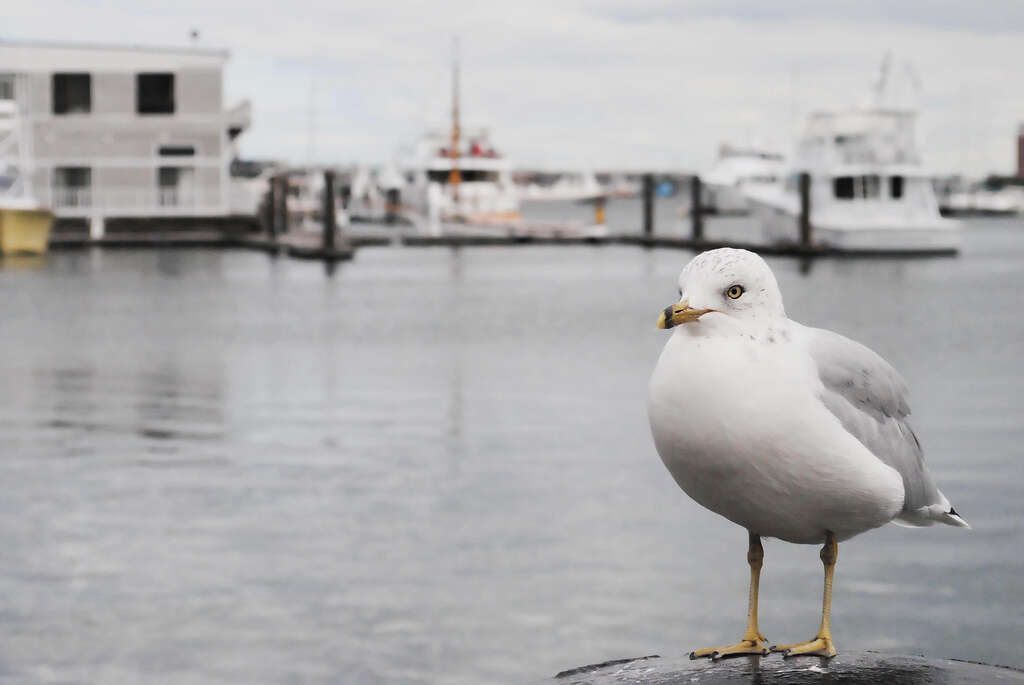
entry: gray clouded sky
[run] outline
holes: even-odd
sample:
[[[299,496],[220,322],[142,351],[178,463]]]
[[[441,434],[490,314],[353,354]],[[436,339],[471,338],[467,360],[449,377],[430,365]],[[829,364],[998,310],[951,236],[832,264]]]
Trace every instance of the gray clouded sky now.
[[[892,51],[896,73],[911,63],[920,83],[920,137],[929,164],[939,170],[965,170],[972,175],[1013,171],[1016,128],[1024,119],[1024,2],[995,1],[958,3],[900,0],[847,2],[704,0],[643,2],[524,0],[513,2],[382,2],[378,0],[216,1],[185,0],[153,8],[135,0],[10,2],[5,2],[0,37],[168,45],[183,44],[192,26],[200,29],[202,44],[232,50],[226,85],[228,103],[250,97],[255,121],[241,143],[245,155],[306,161],[311,129],[314,161],[384,161],[393,157],[428,124],[444,124],[448,118],[452,34],[462,39],[464,121],[491,127],[499,147],[523,165],[702,168],[713,160],[719,142],[758,140],[788,146],[805,112],[862,102],[886,51]]]

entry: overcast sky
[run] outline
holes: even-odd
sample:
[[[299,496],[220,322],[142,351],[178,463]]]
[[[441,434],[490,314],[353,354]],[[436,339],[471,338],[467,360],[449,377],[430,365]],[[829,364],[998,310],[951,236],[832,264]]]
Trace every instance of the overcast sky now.
[[[720,141],[760,141],[787,148],[807,111],[848,106],[863,101],[886,51],[891,51],[896,75],[917,74],[921,114],[919,134],[927,163],[938,170],[1009,173],[1015,168],[1015,134],[1024,114],[1024,3],[999,0],[954,3],[899,0],[845,2],[704,0],[622,1],[411,2],[371,0],[218,1],[182,0],[154,8],[135,0],[4,2],[0,38],[182,45],[193,27],[201,32],[201,45],[227,48],[233,54],[226,73],[226,104],[248,97],[254,105],[253,125],[241,141],[245,156],[280,158],[324,162],[383,162],[396,156],[424,127],[448,122],[452,35],[462,36],[464,122],[492,128],[497,146],[520,165],[701,169],[712,161]]]

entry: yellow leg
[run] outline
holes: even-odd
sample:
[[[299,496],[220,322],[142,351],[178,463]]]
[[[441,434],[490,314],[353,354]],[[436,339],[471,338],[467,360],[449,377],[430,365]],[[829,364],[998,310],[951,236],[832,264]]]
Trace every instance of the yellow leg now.
[[[805,642],[790,645],[772,646],[771,651],[776,652],[782,652],[785,657],[804,655],[822,656],[828,658],[834,657],[837,653],[834,647],[830,630],[831,599],[834,571],[837,558],[837,543],[833,533],[827,532],[826,541],[821,551],[820,556],[824,566],[824,589],[821,628],[815,638]]]
[[[764,656],[770,654],[765,636],[760,633],[758,627],[758,603],[759,577],[763,562],[763,548],[758,535],[750,533],[747,559],[751,570],[747,624],[746,632],[739,643],[727,646],[701,649],[691,652],[690,658],[710,657],[713,661],[728,656],[756,654]]]

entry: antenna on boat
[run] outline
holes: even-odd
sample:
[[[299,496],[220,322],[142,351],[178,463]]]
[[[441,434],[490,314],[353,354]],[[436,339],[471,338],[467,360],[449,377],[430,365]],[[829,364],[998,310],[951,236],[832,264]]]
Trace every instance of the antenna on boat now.
[[[315,147],[315,108],[316,90],[315,77],[311,77],[309,87],[309,101],[308,105],[307,134],[306,164],[307,168],[311,168]]]
[[[892,56],[891,51],[886,51],[883,57],[880,67],[878,80],[875,85],[875,107],[882,107],[886,92],[890,73]]]
[[[456,35],[453,40],[453,64],[452,87],[452,124],[449,154],[451,161],[451,168],[448,182],[451,187],[453,203],[458,203],[458,190],[461,179],[459,166],[460,148],[459,97],[459,39]]]

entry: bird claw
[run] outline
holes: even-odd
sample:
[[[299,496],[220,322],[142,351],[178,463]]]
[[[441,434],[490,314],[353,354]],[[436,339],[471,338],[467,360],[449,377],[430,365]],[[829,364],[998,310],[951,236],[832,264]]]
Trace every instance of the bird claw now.
[[[797,656],[817,656],[827,658],[831,658],[836,657],[837,653],[830,637],[820,636],[806,642],[789,645],[774,645],[769,649],[774,653],[782,653],[783,657],[786,658]]]
[[[736,644],[727,646],[706,648],[692,651],[689,656],[691,660],[693,660],[704,657],[710,657],[711,661],[716,661],[722,658],[743,655],[752,655],[767,656],[770,652],[766,639],[760,634],[757,640],[746,639]]]

